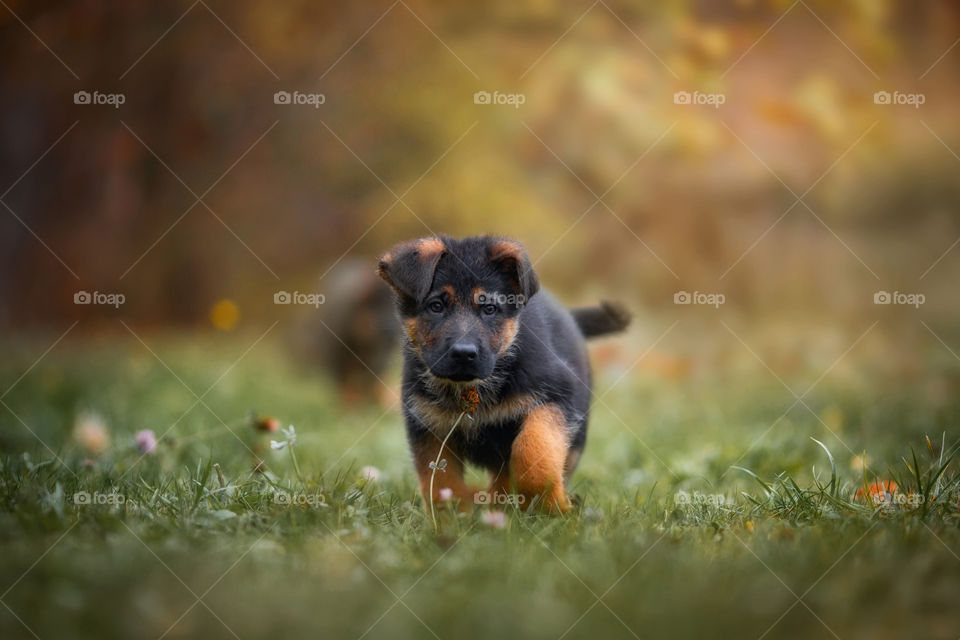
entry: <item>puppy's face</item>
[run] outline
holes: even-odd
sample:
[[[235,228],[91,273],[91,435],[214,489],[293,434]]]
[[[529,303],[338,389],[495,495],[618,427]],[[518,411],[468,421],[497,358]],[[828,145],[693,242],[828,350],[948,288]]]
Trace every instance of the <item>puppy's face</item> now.
[[[515,241],[484,236],[460,240],[432,237],[397,245],[380,259],[378,272],[396,292],[398,307],[412,350],[434,378],[457,383],[471,383],[483,381],[491,375],[499,357],[506,353],[516,338],[521,310],[539,288],[539,283],[522,245]]]

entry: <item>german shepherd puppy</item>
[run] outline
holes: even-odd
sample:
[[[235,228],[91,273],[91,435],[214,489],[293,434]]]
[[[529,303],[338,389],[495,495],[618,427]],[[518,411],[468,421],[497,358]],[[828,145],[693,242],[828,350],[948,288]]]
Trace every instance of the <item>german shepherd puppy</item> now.
[[[605,302],[596,307],[567,310],[542,288],[522,244],[513,240],[485,235],[458,240],[441,235],[399,244],[380,258],[377,272],[394,289],[397,307],[405,332],[402,396],[407,435],[424,500],[439,502],[449,489],[462,507],[475,503],[538,505],[550,512],[563,513],[572,507],[564,486],[584,449],[591,394],[591,375],[584,338],[624,330],[631,318],[621,305]],[[489,470],[492,480],[489,492],[476,492],[464,483],[464,465],[468,462]],[[448,462],[432,465],[440,456]],[[430,481],[436,475],[431,496]]]

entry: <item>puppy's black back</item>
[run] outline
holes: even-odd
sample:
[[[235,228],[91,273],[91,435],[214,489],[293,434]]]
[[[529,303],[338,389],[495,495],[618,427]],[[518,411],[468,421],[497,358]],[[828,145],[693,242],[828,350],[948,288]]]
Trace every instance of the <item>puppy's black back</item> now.
[[[585,437],[591,394],[592,378],[584,338],[571,313],[546,290],[542,290],[530,302],[520,315],[520,330],[517,337],[518,356],[515,365],[515,380],[518,388],[533,389],[546,402],[552,402],[562,408],[571,430],[571,439],[575,446],[578,441],[581,447]]]

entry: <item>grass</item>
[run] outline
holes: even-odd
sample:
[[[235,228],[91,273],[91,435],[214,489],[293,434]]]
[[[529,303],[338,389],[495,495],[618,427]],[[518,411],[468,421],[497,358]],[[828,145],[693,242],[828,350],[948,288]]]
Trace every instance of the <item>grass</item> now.
[[[569,517],[553,518],[508,511],[505,528],[491,527],[476,513],[460,517],[444,513],[437,533],[418,496],[396,406],[363,406],[348,412],[322,377],[292,368],[278,347],[266,340],[244,354],[257,336],[187,338],[158,334],[135,340],[115,336],[63,343],[20,378],[53,339],[39,338],[8,349],[0,370],[8,388],[0,412],[0,535],[4,550],[0,567],[1,637],[264,637],[424,638],[487,637],[585,638],[608,637],[957,637],[960,581],[956,394],[926,392],[960,380],[958,363],[930,350],[921,377],[888,375],[862,361],[826,376],[800,403],[761,366],[723,365],[672,379],[641,368],[606,392],[623,371],[600,368],[587,451],[572,483],[579,505]],[[70,432],[84,413],[106,424],[111,442],[98,456],[84,452]],[[251,423],[250,412],[296,426],[297,446],[276,451]],[[875,505],[869,498],[869,482],[894,480],[906,504]],[[827,366],[808,362],[785,379],[792,388],[806,388]],[[164,435],[156,452],[142,457],[132,438],[142,428]],[[253,471],[255,455],[265,459],[266,474]],[[78,491],[90,493],[93,504],[75,504]],[[380,470],[376,481],[362,471],[368,464]]]

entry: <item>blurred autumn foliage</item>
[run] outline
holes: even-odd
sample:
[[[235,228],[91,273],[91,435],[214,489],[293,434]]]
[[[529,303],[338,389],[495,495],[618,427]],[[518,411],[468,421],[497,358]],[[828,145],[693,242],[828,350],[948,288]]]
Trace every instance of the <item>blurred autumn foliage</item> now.
[[[219,299],[236,300],[245,320],[270,318],[273,291],[309,287],[344,255],[369,259],[398,240],[438,232],[459,235],[487,232],[508,234],[525,241],[545,283],[571,299],[610,293],[648,308],[669,305],[677,289],[724,291],[730,305],[752,312],[858,314],[876,289],[925,291],[932,311],[956,312],[953,282],[960,253],[945,253],[960,233],[960,133],[956,123],[960,2],[784,0],[558,3],[529,0],[488,2],[256,2],[251,0],[162,2],[8,0],[0,15],[2,144],[0,154],[0,324],[22,328],[112,312],[73,305],[77,289],[125,292],[124,315],[144,324],[198,324]],[[73,94],[79,90],[124,94],[122,106],[74,104]],[[923,106],[875,104],[874,91],[922,93]],[[321,106],[274,104],[276,91],[323,93]],[[722,106],[675,104],[677,91],[724,94]],[[475,104],[477,91],[524,94],[521,106]]]

